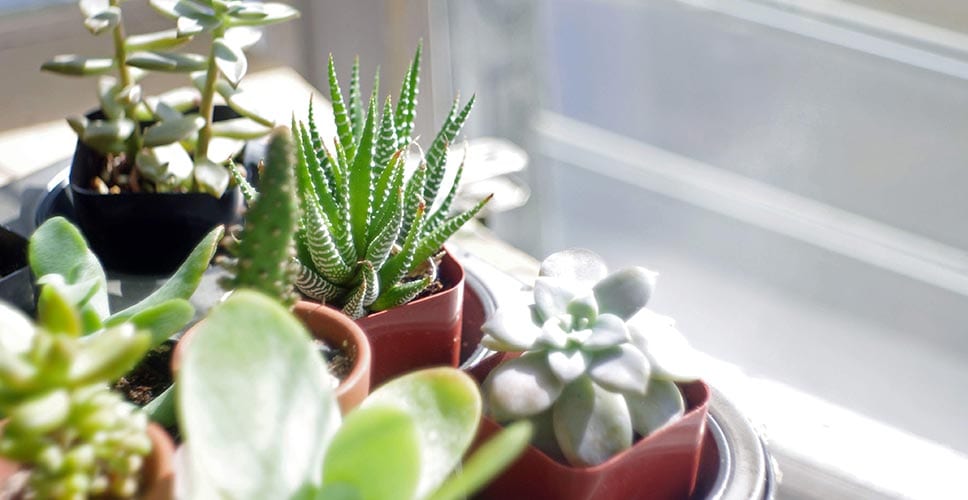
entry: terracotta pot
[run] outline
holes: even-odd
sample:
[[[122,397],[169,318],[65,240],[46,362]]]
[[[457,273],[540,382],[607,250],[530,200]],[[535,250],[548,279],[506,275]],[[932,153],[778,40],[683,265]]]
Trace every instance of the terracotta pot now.
[[[372,364],[370,345],[362,329],[347,316],[328,307],[309,301],[299,301],[293,311],[307,327],[313,336],[331,345],[335,345],[355,353],[353,367],[337,388],[336,393],[342,413],[346,413],[360,404],[369,393]]]
[[[355,353],[354,365],[350,372],[340,383],[336,390],[337,401],[343,414],[359,405],[369,393],[372,361],[371,348],[361,328],[347,316],[328,307],[309,301],[301,301],[296,304],[293,312],[302,322],[313,337],[332,345],[337,345]],[[197,325],[186,331],[175,347],[172,357],[172,372],[177,373],[182,358],[197,330]]]
[[[457,367],[461,351],[462,307],[464,296],[464,270],[450,252],[445,252],[439,267],[439,277],[444,285],[443,289],[431,295],[391,309],[371,314],[356,321],[363,329],[370,341],[373,359],[371,384],[375,388],[390,378],[422,368],[443,365]]]
[[[243,199],[238,188],[228,189],[220,199],[204,193],[124,193],[104,195],[88,187],[89,181],[98,174],[104,163],[104,156],[78,140],[72,163],[70,182],[75,219],[92,249],[106,268],[127,273],[148,274],[165,274],[175,270],[204,236],[217,225],[239,222]],[[240,116],[229,108],[220,105],[213,114],[215,122]],[[99,111],[88,115],[96,118]]]
[[[526,498],[530,500],[625,499],[684,499],[689,497],[695,485],[711,390],[705,383],[699,381],[679,386],[688,403],[688,411],[680,420],[636,442],[632,447],[602,464],[592,467],[575,467],[557,462],[532,446],[528,447],[521,457],[478,496],[483,499]],[[491,419],[484,417],[475,442],[475,447],[502,428]]]
[[[163,428],[154,423],[149,423],[148,434],[152,444],[152,448],[143,465],[140,494],[136,497],[145,500],[168,500],[172,498],[174,481],[173,462],[174,445],[170,437]],[[21,469],[17,463],[0,458],[0,485]],[[2,432],[2,423],[0,423],[0,432]]]

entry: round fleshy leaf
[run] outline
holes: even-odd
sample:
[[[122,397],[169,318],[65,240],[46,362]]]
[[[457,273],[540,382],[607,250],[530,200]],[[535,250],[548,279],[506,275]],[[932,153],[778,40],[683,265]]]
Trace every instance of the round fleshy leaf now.
[[[648,391],[645,395],[625,394],[625,398],[630,412],[633,427],[636,432],[645,436],[673,422],[682,416],[685,410],[685,402],[677,386],[672,381],[658,380],[651,380]]]
[[[144,149],[137,155],[137,161],[140,171],[144,177],[158,184],[180,184],[190,179],[193,171],[193,164],[189,155],[180,144],[174,143],[167,145]]]
[[[700,376],[702,364],[695,351],[675,326],[674,320],[670,317],[657,314],[648,309],[644,309],[627,322],[632,342],[635,346],[647,356],[652,367],[652,377],[662,379],[683,382],[697,380]]]
[[[503,422],[522,418],[537,414],[550,408],[563,389],[563,383],[551,372],[544,354],[532,353],[506,362],[497,367],[488,377],[482,386],[488,413],[497,420]]]
[[[588,319],[590,321],[595,319],[599,312],[598,305],[596,300],[593,295],[589,294],[573,298],[568,304],[566,309],[569,314],[575,317]]]
[[[603,314],[597,318],[596,322],[591,326],[592,333],[587,340],[584,341],[583,348],[590,350],[601,350],[617,346],[626,343],[630,341],[630,336],[627,328],[623,320],[616,316],[611,314]]]
[[[658,274],[640,267],[634,267],[615,272],[594,286],[594,293],[598,303],[600,312],[614,314],[626,321],[646,305],[653,291]]]
[[[530,312],[527,308],[514,306],[513,304],[509,307],[500,307],[495,312],[482,326],[482,331],[486,334],[481,342],[486,347],[502,351],[524,351],[529,349],[533,346],[541,331],[531,320]]]
[[[650,363],[644,354],[631,344],[624,344],[614,348],[597,354],[589,367],[588,372],[593,380],[607,390],[615,392],[626,392],[640,394],[644,394],[648,388],[650,373]]]
[[[213,43],[213,52],[218,68],[233,87],[237,87],[247,70],[247,59],[241,48],[235,46],[223,38],[218,38]]]
[[[562,349],[567,347],[569,338],[567,332],[561,327],[562,320],[558,318],[550,318],[544,324],[541,329],[540,334],[535,344],[542,347],[556,349]]]
[[[34,328],[30,319],[18,310],[2,302],[0,302],[0,342],[0,350],[6,353],[22,353],[28,350],[34,335]]]
[[[599,255],[589,250],[580,248],[574,248],[554,253],[545,259],[541,264],[539,276],[553,277],[574,282],[585,287],[590,287],[607,276],[607,268]]]
[[[587,378],[581,378],[568,386],[562,393],[553,410],[553,421],[558,443],[568,462],[577,466],[593,466],[601,463],[631,446],[633,437],[629,411],[624,399],[620,394],[610,392],[598,387]]]
[[[570,383],[585,373],[588,363],[588,359],[586,355],[579,350],[559,351],[550,352],[547,357],[548,364],[552,372],[565,384]]]
[[[176,142],[197,131],[204,126],[204,119],[197,115],[190,115],[170,120],[165,120],[149,127],[144,131],[143,142],[146,147],[153,147],[167,145]]]
[[[539,277],[535,280],[534,291],[534,296],[535,302],[538,312],[542,319],[552,318],[556,316],[568,313],[568,305],[578,294],[574,288],[566,286],[563,281],[555,278]]]
[[[199,190],[220,198],[227,188],[229,183],[230,175],[228,169],[205,158],[196,161],[194,171],[195,180]]]

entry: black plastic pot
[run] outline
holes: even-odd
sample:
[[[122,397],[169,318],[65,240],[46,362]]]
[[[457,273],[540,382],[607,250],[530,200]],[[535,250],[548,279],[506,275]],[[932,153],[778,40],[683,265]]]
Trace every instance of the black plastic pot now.
[[[219,199],[203,193],[139,193],[101,194],[87,187],[90,181],[104,165],[104,157],[78,140],[72,163],[70,181],[75,219],[94,252],[108,269],[133,274],[166,274],[174,270],[188,255],[197,243],[214,227],[221,224],[231,224],[239,221],[243,199],[237,187],[230,189]],[[218,106],[215,111],[215,121],[239,117],[230,108]]]
[[[27,248],[28,242],[24,237],[0,225],[0,300],[12,304],[27,313],[32,315],[34,308],[34,292],[32,276],[28,267]]]

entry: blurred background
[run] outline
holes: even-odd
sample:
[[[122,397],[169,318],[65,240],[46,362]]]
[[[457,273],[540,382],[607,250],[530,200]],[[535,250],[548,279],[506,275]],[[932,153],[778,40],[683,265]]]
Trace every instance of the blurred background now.
[[[457,94],[478,96],[465,136],[505,138],[501,148],[524,168],[495,185],[506,202],[487,222],[501,237],[539,259],[563,247],[584,246],[601,253],[614,269],[638,263],[662,273],[651,308],[673,316],[694,346],[755,376],[768,378],[928,440],[968,454],[968,242],[968,167],[968,3],[961,0],[373,0],[348,2],[295,1],[303,19],[271,29],[252,53],[250,71],[288,65],[320,89],[327,54],[334,53],[342,75],[358,53],[366,76],[380,63],[384,89],[397,88],[419,38],[426,44],[417,126],[426,143]],[[41,62],[60,52],[97,53],[108,41],[86,33],[74,2],[57,0],[0,0],[0,132],[88,110],[93,93],[79,92],[77,81],[38,72]],[[141,1],[124,5],[129,32],[157,30],[167,24]],[[152,79],[155,91],[185,84],[178,75]]]

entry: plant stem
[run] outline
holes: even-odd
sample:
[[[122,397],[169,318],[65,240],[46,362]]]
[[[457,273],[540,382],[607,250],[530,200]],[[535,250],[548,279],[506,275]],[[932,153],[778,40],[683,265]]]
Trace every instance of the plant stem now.
[[[202,90],[199,112],[205,122],[204,126],[199,132],[195,152],[195,157],[196,161],[200,158],[206,158],[208,148],[212,135],[212,129],[214,102],[214,97],[216,84],[219,74],[216,62],[214,41],[223,36],[225,29],[220,26],[212,32],[212,42],[208,59],[208,66],[206,72],[205,84]]]
[[[119,83],[120,89],[126,89],[134,83],[126,63],[127,53],[123,28],[123,16],[113,29],[114,59],[118,67]],[[131,165],[133,166],[141,145],[141,133],[140,126],[136,123],[134,130],[125,142],[127,149],[127,158]],[[138,102],[130,102],[125,106],[126,112],[126,116],[130,119],[134,119]],[[110,0],[110,6],[119,8],[119,0]]]

